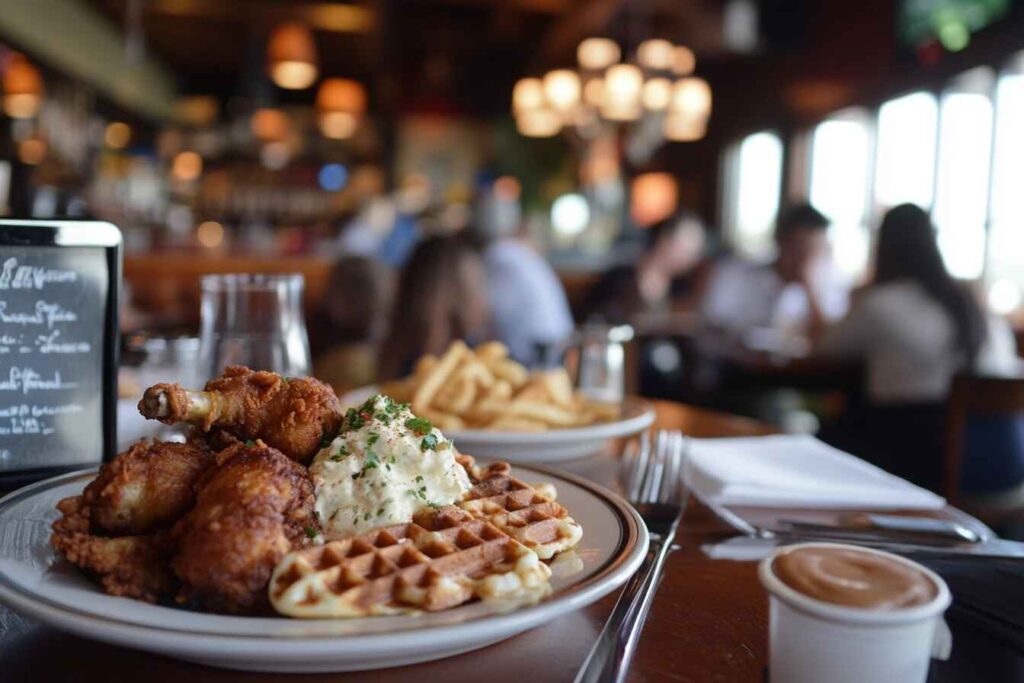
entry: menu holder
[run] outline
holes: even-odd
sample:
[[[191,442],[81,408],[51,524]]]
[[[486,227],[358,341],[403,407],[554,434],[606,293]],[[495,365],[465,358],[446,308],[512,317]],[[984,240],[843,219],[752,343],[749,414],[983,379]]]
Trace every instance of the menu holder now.
[[[119,339],[119,297],[122,263],[122,233],[111,223],[93,221],[0,219],[0,489],[10,489],[53,474],[95,465],[114,456],[116,448],[116,410]]]

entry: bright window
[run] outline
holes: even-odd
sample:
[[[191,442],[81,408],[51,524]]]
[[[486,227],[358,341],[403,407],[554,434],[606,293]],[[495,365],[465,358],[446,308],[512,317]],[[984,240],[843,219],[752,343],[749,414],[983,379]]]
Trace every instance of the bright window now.
[[[996,90],[995,138],[988,247],[987,279],[989,283],[989,302],[999,313],[1010,313],[1021,305],[1024,288],[1024,72],[1007,73],[999,79]]]
[[[935,207],[933,215],[939,234],[939,242],[947,267],[955,277],[970,279],[981,277],[984,267],[986,218],[988,211],[989,179],[993,128],[993,104],[987,92],[953,90],[943,95],[941,103],[938,164]],[[987,74],[977,73],[985,81],[978,86],[987,90]]]
[[[918,92],[888,101],[879,109],[875,178],[875,201],[883,210],[908,201],[928,209],[932,204],[936,154],[936,139],[938,108],[935,98],[928,93]]]
[[[739,251],[749,256],[762,257],[771,252],[773,226],[779,206],[783,164],[783,145],[779,136],[774,133],[765,131],[750,135],[743,139],[731,151],[726,170],[725,220],[733,246]]]
[[[814,128],[812,140],[809,195],[811,203],[832,220],[830,234],[836,264],[851,277],[858,277],[865,271],[868,259],[869,235],[866,223],[867,211],[867,192],[869,187],[871,136],[866,114],[860,111],[837,115]]]

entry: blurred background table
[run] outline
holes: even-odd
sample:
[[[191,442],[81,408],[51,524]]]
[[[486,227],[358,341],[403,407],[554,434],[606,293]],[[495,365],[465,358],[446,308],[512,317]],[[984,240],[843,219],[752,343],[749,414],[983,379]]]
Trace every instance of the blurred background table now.
[[[165,681],[247,681],[254,680],[325,681],[330,680],[403,681],[410,680],[571,681],[597,636],[618,595],[612,595],[587,608],[499,644],[445,660],[387,670],[348,674],[303,675],[257,674],[219,670],[98,643],[61,633],[0,606],[0,659],[4,681],[98,681],[144,679],[149,683]],[[756,577],[756,563],[712,560],[700,552],[701,545],[736,534],[700,503],[693,499],[677,540],[681,548],[668,557],[666,572],[641,640],[629,679],[635,681],[764,681],[767,656],[768,601]],[[951,617],[955,652],[950,662],[933,665],[931,680],[1019,680],[1024,673],[1024,656]],[[656,402],[658,429],[680,429],[695,437],[753,436],[773,433],[773,428],[752,420],[669,402]],[[616,487],[617,453],[611,452],[569,464],[567,469],[593,477],[610,487]]]

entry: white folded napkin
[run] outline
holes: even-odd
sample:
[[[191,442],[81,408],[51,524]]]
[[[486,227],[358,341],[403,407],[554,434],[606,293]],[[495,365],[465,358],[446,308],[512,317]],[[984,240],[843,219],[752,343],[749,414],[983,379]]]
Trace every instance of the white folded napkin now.
[[[946,505],[943,498],[807,435],[777,435],[762,437],[709,439],[694,439],[691,444],[686,472],[687,483],[696,496],[712,505],[742,505],[768,507],[897,509],[935,510]]]

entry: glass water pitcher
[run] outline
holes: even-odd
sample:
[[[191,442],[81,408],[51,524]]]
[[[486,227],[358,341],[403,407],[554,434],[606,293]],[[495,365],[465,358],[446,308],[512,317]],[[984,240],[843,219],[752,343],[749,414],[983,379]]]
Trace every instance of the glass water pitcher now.
[[[268,370],[287,376],[309,375],[311,367],[309,341],[302,308],[304,280],[302,274],[219,274],[204,276],[201,281],[202,293],[199,367],[206,378],[216,377],[227,365],[245,365],[254,370]]]

